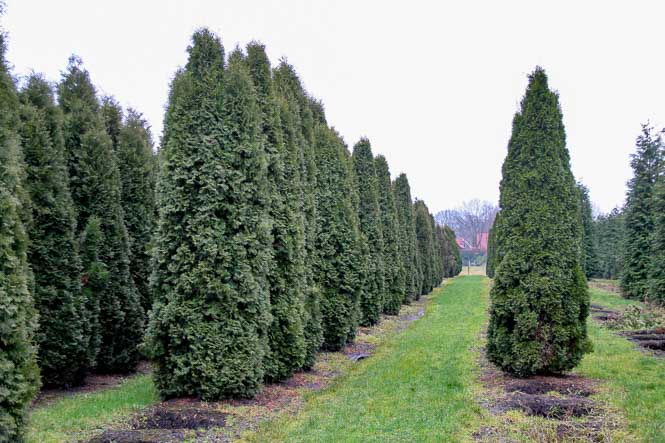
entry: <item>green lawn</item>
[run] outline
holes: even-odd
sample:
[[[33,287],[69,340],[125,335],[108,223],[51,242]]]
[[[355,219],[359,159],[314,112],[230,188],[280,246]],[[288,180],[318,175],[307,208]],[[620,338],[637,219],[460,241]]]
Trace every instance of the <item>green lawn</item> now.
[[[92,436],[95,432],[113,423],[126,417],[137,409],[158,402],[158,395],[149,375],[140,375],[131,378],[122,383],[119,387],[88,394],[76,394],[59,400],[46,406],[38,407],[31,412],[26,439],[28,443],[60,443],[72,441],[78,441],[83,438]]]
[[[405,331],[380,347],[374,355],[334,382],[330,388],[322,392],[309,394],[303,411],[295,417],[288,416],[266,425],[257,433],[245,436],[248,441],[331,442],[397,442],[456,441],[469,439],[484,414],[475,400],[479,387],[477,380],[478,370],[474,348],[485,322],[488,293],[488,280],[481,276],[462,276],[440,289],[428,307],[425,317],[415,322]]]
[[[622,411],[627,420],[627,430],[643,442],[665,442],[665,359],[649,356],[637,349],[636,345],[619,336],[615,333],[599,326],[590,319],[589,324],[589,332],[594,344],[594,352],[586,356],[576,371],[582,375],[603,380],[607,383],[607,388],[602,395],[611,406]],[[613,309],[619,309],[638,302],[625,300],[618,295],[595,289],[591,289],[592,302]]]

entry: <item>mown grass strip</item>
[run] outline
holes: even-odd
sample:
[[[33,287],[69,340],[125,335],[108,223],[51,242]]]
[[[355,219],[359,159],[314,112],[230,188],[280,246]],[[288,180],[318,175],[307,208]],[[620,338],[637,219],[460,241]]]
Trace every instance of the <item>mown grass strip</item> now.
[[[627,420],[627,430],[643,442],[665,442],[665,359],[653,357],[637,349],[636,345],[589,319],[589,333],[594,345],[594,352],[586,356],[576,371],[581,375],[606,381],[608,386],[603,395],[612,407],[622,410]],[[591,290],[592,303],[613,309],[618,309],[638,302],[623,299],[619,295],[596,289]]]
[[[92,393],[77,394],[58,400],[54,403],[34,409],[30,415],[27,437],[27,443],[60,443],[80,440],[126,417],[137,409],[157,402],[159,398],[150,375],[139,375],[131,378],[116,387]]]
[[[474,401],[478,374],[477,353],[472,350],[478,343],[478,337],[484,324],[488,293],[487,278],[480,276],[459,277],[439,291],[426,310],[426,315],[379,348],[373,356],[363,361],[325,390],[308,396],[304,409],[295,416],[284,417],[266,425],[256,433],[244,437],[249,441],[329,442],[453,441],[467,440],[476,427],[475,423],[483,414],[481,407]]]

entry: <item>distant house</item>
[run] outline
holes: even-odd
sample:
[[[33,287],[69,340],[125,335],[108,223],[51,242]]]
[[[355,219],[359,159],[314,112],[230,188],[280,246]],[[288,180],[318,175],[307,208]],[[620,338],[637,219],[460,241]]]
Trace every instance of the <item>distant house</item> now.
[[[476,242],[472,243],[463,237],[457,237],[456,240],[460,250],[473,253],[478,252],[487,253],[488,233],[480,233],[476,235]]]

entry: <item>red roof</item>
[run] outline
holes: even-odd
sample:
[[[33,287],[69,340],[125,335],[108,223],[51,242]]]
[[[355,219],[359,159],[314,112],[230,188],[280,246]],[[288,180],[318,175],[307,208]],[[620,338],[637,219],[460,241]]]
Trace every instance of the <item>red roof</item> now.
[[[458,245],[460,249],[473,252],[480,252],[487,253],[488,233],[480,233],[476,235],[476,240],[475,244],[479,246],[475,247],[463,237],[457,237],[456,240]]]

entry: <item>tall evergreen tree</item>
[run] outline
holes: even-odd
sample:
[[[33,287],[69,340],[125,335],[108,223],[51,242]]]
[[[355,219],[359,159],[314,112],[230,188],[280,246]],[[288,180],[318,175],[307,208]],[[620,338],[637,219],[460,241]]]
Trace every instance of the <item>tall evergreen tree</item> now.
[[[498,222],[499,214],[497,214],[495,218],[494,222],[488,234],[487,256],[486,267],[486,275],[490,278],[494,278],[496,269],[499,259],[499,255],[497,251],[497,239],[496,239],[498,227]]]
[[[102,98],[100,111],[104,126],[108,135],[109,135],[114,151],[117,151],[119,143],[120,135],[123,124],[123,111],[121,106],[115,98],[111,96],[106,96]]]
[[[358,214],[360,225],[360,230],[367,243],[368,253],[366,258],[367,270],[367,285],[363,292],[363,296],[361,300],[361,323],[365,326],[376,324],[380,321],[380,316],[385,298],[385,273],[383,261],[384,253],[382,223],[378,197],[378,188],[373,156],[369,139],[363,138],[354,146],[352,159],[356,178],[358,201]]]
[[[628,191],[625,210],[625,232],[623,268],[621,279],[621,284],[625,298],[644,299],[648,296],[654,225],[654,192],[662,159],[663,142],[660,133],[654,134],[654,129],[645,123],[636,142],[637,150],[632,156],[631,165],[633,172],[633,176],[628,184]]]
[[[306,348],[303,325],[306,283],[305,266],[305,221],[303,208],[300,169],[301,165],[300,147],[293,143],[286,142],[282,126],[279,104],[274,90],[270,65],[264,46],[257,43],[250,43],[247,47],[247,62],[256,90],[261,121],[260,125],[261,139],[269,159],[268,168],[270,204],[268,214],[272,221],[272,257],[269,275],[270,297],[272,320],[268,334],[269,350],[264,362],[266,379],[271,381],[284,380],[305,364]],[[287,120],[290,116],[287,109],[283,118]]]
[[[437,238],[441,246],[440,245],[441,260],[443,268],[442,276],[445,278],[450,278],[456,276],[461,271],[461,259],[459,249],[456,242],[454,232],[448,225],[441,226],[439,225],[436,227],[437,231]]]
[[[385,281],[385,297],[383,305],[383,312],[392,315],[398,314],[405,295],[406,280],[400,240],[400,229],[397,208],[391,182],[390,170],[385,156],[379,155],[375,159],[375,168],[378,186],[378,196],[381,216],[384,245],[383,257]]]
[[[437,287],[440,285],[444,275],[444,268],[442,252],[442,248],[443,238],[440,239],[437,233],[437,226],[433,215],[428,212],[432,233],[432,239],[433,255],[432,260],[433,268],[431,278],[431,283],[433,288]]]
[[[584,276],[581,269],[579,247],[581,239],[579,200],[565,142],[565,132],[557,94],[549,89],[546,73],[537,67],[529,77],[529,83],[519,111],[514,117],[512,134],[503,168],[500,197],[501,223],[497,235],[503,258],[497,268],[491,293],[490,324],[488,330],[488,358],[505,371],[522,376],[538,373],[558,373],[572,369],[591,348],[586,329],[586,320],[589,309],[589,297]]]
[[[53,93],[48,83],[39,76],[32,75],[21,93],[21,139],[27,170],[27,187],[30,193],[33,223],[28,234],[30,245],[28,249],[28,259],[35,277],[34,297],[40,320],[36,337],[38,346],[38,358],[43,384],[47,386],[72,386],[80,383],[88,366],[87,353],[87,337],[85,333],[86,311],[81,297],[80,270],[76,231],[76,216],[68,185],[69,181],[64,156],[64,143],[62,135],[62,116],[53,99]]]
[[[615,208],[608,214],[599,216],[594,223],[594,230],[596,233],[596,249],[598,252],[598,265],[595,276],[596,277],[607,279],[616,279],[620,276],[623,266],[624,228],[623,213],[619,208]]]
[[[434,234],[429,211],[424,201],[416,199],[414,203],[417,249],[419,261],[419,271],[420,279],[419,286],[421,295],[431,292],[434,286],[435,265],[434,260],[435,251],[433,242]]]
[[[143,310],[146,314],[152,308],[152,297],[149,286],[152,234],[156,225],[155,218],[156,209],[155,200],[155,188],[157,163],[153,151],[153,143],[148,124],[141,114],[130,108],[118,132],[116,149],[121,185],[121,197],[125,224],[128,233],[130,246],[130,271],[138,292]]]
[[[578,191],[580,195],[580,206],[581,214],[582,234],[581,252],[582,256],[581,265],[586,277],[589,278],[595,274],[597,266],[597,256],[595,236],[592,211],[588,188],[581,183],[577,183]]]
[[[97,370],[101,372],[127,372],[135,369],[139,358],[138,348],[143,336],[143,310],[130,272],[129,263],[130,252],[121,199],[121,185],[116,156],[102,120],[95,89],[86,70],[82,68],[80,60],[73,56],[59,86],[59,102],[64,115],[64,136],[69,168],[71,192],[78,215],[78,231],[83,232],[91,215],[99,218],[102,235],[99,258],[104,264],[109,274],[104,287],[95,297],[99,302],[100,349],[96,359]],[[84,275],[92,271],[84,268]]]
[[[330,350],[339,350],[355,336],[360,319],[360,298],[364,283],[362,279],[366,272],[362,267],[361,241],[358,218],[353,201],[355,193],[352,166],[344,145],[337,133],[323,124],[318,124],[315,130],[317,169],[317,210],[319,229],[316,245],[320,257],[316,264],[315,274],[321,293],[321,307],[324,339],[323,348]]]
[[[258,391],[264,376],[263,362],[267,349],[267,333],[271,319],[266,278],[270,259],[270,223],[265,210],[267,203],[266,156],[260,141],[260,115],[250,73],[243,55],[238,52],[232,54],[225,70],[224,51],[219,38],[204,28],[194,34],[187,65],[173,80],[166,117],[158,195],[159,217],[152,282],[155,298],[146,340],[146,348],[155,366],[154,379],[162,397],[196,395],[208,400],[226,397],[251,397]]]
[[[5,58],[5,34],[0,31],[0,344],[0,437],[0,441],[13,442],[22,440],[27,409],[39,386],[39,374],[36,362],[36,350],[33,342],[36,325],[36,316],[32,296],[29,290],[29,270],[27,258],[28,239],[21,219],[22,201],[18,197],[22,192],[23,160],[16,129],[19,124],[19,104],[14,83]]]
[[[274,71],[274,86],[279,99],[280,113],[284,142],[289,155],[297,157],[300,162],[299,166],[301,187],[298,196],[302,203],[302,212],[304,217],[305,263],[304,314],[303,324],[306,346],[303,368],[310,368],[314,365],[317,352],[323,342],[323,332],[320,302],[320,291],[314,275],[316,264],[320,258],[316,245],[318,234],[317,207],[317,172],[314,141],[314,130],[315,120],[311,108],[311,104],[293,67],[283,60]],[[322,110],[317,118],[319,123],[326,124]]]
[[[665,306],[665,146],[661,146],[660,163],[657,180],[654,191],[654,200],[653,204],[654,216],[654,227],[651,262],[650,279],[649,298],[661,305]]]
[[[419,268],[417,258],[417,250],[416,229],[414,208],[409,184],[407,176],[402,173],[396,179],[393,184],[393,189],[398,215],[401,251],[402,251],[401,257],[405,274],[405,293],[403,302],[407,303],[418,298],[420,294],[420,285]]]

